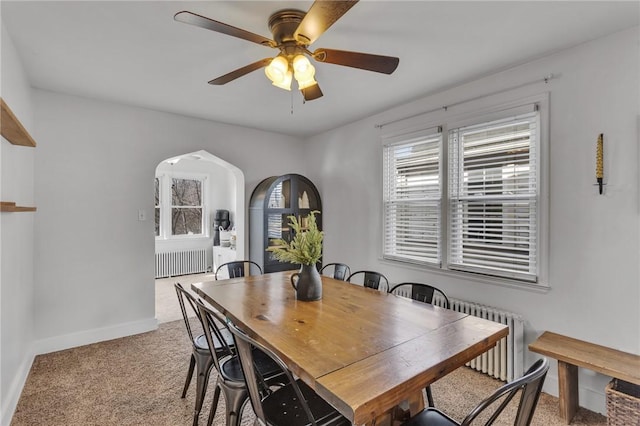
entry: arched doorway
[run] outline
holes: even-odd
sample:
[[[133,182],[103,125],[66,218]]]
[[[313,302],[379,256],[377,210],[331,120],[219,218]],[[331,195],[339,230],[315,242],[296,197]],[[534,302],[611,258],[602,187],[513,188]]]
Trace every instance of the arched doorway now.
[[[202,150],[169,158],[162,161],[156,167],[155,245],[156,277],[156,317],[159,322],[181,318],[172,283],[178,281],[187,287],[193,281],[212,279],[214,228],[214,215],[217,210],[227,210],[236,233],[235,259],[245,259],[246,249],[245,183],[243,173],[239,168],[206,151]],[[181,276],[179,280],[172,277]]]

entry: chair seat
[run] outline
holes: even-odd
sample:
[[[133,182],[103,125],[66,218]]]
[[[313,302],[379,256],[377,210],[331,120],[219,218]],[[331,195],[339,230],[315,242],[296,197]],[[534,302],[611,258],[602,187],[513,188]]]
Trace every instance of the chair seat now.
[[[258,350],[253,350],[253,358],[257,369],[267,381],[282,374],[281,368],[270,358],[262,352]],[[242,382],[244,385],[245,379],[241,367],[240,361],[237,355],[224,360],[221,364],[221,373],[224,379],[230,381]]]
[[[194,339],[194,343],[197,348],[204,351],[208,351],[208,346],[205,334],[201,334]],[[234,344],[233,338],[230,332],[225,329],[221,329],[220,331],[226,342],[228,346],[232,347]],[[214,341],[214,346],[217,351],[224,349],[226,352],[226,350],[214,334],[212,337]]]
[[[442,412],[434,408],[427,408],[412,418],[408,421],[402,424],[402,426],[459,426],[459,423],[458,423]]]
[[[265,416],[269,423],[273,425],[301,426],[310,424],[308,418],[304,411],[303,406],[299,403],[293,387],[290,384],[278,389],[262,401],[262,404]],[[350,425],[350,422],[336,411],[333,407],[321,398],[301,380],[296,380],[297,383],[305,398],[312,413],[318,425]]]

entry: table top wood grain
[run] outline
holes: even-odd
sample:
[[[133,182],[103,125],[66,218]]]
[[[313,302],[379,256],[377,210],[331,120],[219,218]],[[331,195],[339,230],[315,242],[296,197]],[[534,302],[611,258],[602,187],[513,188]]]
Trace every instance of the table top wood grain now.
[[[509,331],[504,325],[323,276],[323,299],[315,302],[298,302],[289,281],[290,271],[218,281],[195,283],[191,286],[200,296],[219,310],[240,328],[278,354],[292,371],[355,424],[366,424],[403,401],[409,393],[415,393],[489,349]]]

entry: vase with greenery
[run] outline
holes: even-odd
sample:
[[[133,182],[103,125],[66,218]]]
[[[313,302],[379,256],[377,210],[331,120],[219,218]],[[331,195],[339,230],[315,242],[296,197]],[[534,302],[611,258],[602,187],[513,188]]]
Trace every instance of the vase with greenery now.
[[[297,300],[309,301],[320,300],[322,296],[322,281],[316,266],[322,255],[322,249],[323,233],[318,228],[315,215],[320,212],[313,211],[305,218],[299,219],[295,216],[289,216],[289,225],[295,234],[290,242],[282,239],[276,240],[274,246],[267,248],[278,261],[302,265],[300,271],[291,275],[291,283],[296,292]]]

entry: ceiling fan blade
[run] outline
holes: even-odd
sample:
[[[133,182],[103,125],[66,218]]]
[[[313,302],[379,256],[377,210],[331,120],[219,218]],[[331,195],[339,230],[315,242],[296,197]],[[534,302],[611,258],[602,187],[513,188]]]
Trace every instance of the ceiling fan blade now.
[[[251,32],[220,22],[202,16],[188,11],[182,11],[174,14],[174,20],[203,28],[228,35],[246,40],[269,47],[275,47],[276,43],[272,40]]]
[[[316,0],[298,26],[294,34],[295,39],[307,45],[311,44],[318,38],[334,23],[340,18],[352,7],[358,2],[358,0],[336,1]]]
[[[351,67],[387,74],[393,73],[396,69],[399,63],[399,58],[379,55],[331,49],[317,49],[313,54],[313,58],[318,61]]]
[[[266,58],[238,69],[210,81],[207,83],[214,85],[223,85],[245,75],[258,69],[262,68],[266,66],[271,62],[272,58]]]
[[[317,83],[302,90],[300,90],[303,96],[305,101],[309,101],[317,99],[323,96],[323,94],[318,84]]]

